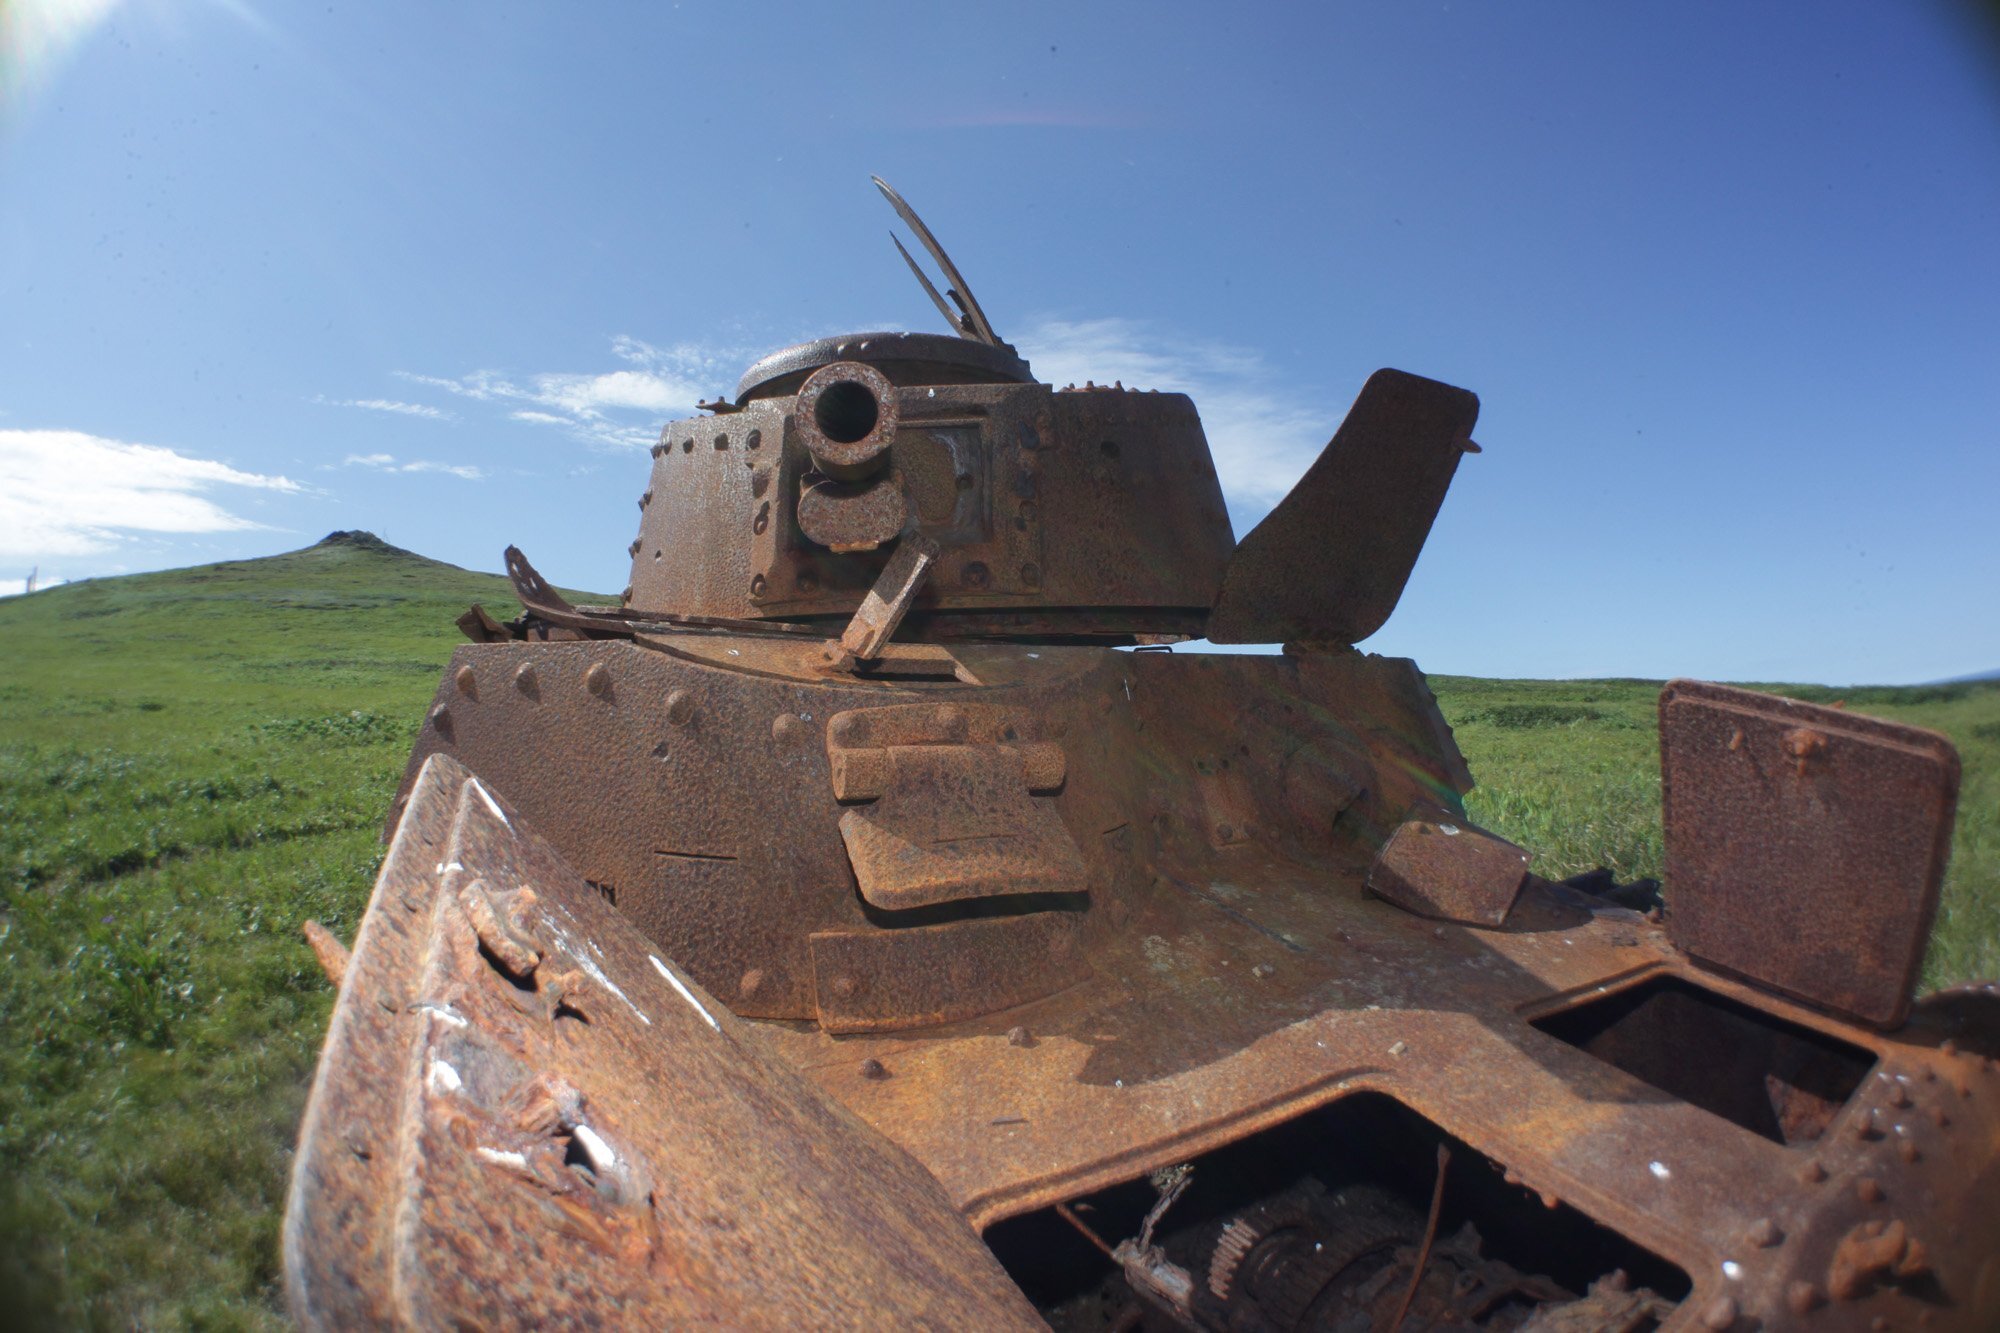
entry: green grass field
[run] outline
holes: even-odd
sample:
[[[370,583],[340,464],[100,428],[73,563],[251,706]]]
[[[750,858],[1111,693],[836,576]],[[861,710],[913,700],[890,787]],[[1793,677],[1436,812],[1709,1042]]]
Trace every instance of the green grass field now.
[[[0,1181],[0,1308],[25,1324],[151,1328],[282,1327],[277,1232],[294,1130],[333,997],[297,930],[311,916],[351,939],[382,853],[376,837],[429,695],[458,636],[452,619],[475,599],[504,619],[517,611],[505,581],[365,544],[323,545],[280,557],[72,585],[0,603]],[[1482,784],[1469,801],[1476,820],[1537,850],[1537,870],[1555,877],[1606,864],[1623,878],[1660,873],[1654,681],[1510,682],[1436,677],[1432,683]],[[2000,685],[1840,691],[1788,686],[1786,692],[1941,729],[1960,745],[1966,777],[1945,906],[1925,972],[1931,985],[2000,971]]]

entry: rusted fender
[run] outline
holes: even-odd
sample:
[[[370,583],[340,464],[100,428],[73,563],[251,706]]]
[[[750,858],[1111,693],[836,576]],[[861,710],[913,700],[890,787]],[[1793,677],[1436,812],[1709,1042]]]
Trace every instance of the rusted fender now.
[[[1041,1323],[932,1175],[792,1070],[750,1029],[661,955],[466,768],[436,755],[421,770],[353,951],[303,1123],[283,1232],[288,1302],[302,1327],[842,1327],[1035,1328]]]

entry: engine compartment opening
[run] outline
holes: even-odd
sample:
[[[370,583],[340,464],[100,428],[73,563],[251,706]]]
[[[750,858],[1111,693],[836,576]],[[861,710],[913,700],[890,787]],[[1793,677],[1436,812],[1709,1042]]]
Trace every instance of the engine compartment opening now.
[[[1518,1329],[1539,1314],[1563,1327],[1615,1328],[1637,1333],[1663,1325],[1692,1285],[1681,1269],[1570,1207],[1511,1183],[1501,1166],[1384,1094],[1353,1095],[1177,1167],[991,1226],[983,1238],[1018,1285],[1055,1330],[1107,1329],[1330,1330]]]
[[[1651,1086],[1780,1144],[1793,1145],[1817,1140],[1870,1071],[1875,1057],[1865,1050],[1673,977],[1663,977],[1535,1019],[1531,1025],[1616,1067]]]

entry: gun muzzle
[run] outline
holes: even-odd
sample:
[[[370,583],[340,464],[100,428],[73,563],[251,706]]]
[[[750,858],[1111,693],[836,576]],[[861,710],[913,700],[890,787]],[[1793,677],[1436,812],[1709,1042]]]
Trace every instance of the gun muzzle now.
[[[796,401],[795,424],[818,470],[836,481],[853,482],[867,478],[884,466],[897,429],[899,414],[894,389],[883,374],[867,364],[837,361],[814,372],[800,388]]]

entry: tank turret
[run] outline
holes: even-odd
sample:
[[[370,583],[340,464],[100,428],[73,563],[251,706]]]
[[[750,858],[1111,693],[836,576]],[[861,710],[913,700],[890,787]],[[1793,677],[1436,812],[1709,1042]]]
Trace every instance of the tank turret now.
[[[1935,733],[1723,686],[1674,681],[1659,700],[1667,896],[1536,876],[1529,851],[1467,819],[1471,774],[1417,666],[1355,648],[1390,616],[1471,438],[1479,403],[1470,392],[1394,369],[1372,375],[1325,450],[1271,514],[1235,543],[1195,405],[1180,394],[1037,384],[913,210],[882,188],[947,281],[920,276],[953,334],[863,333],[787,348],[751,366],[732,397],[665,428],[651,460],[629,588],[617,606],[572,606],[509,547],[519,620],[470,611],[388,820],[389,851],[351,958],[319,939],[342,988],[302,1130],[284,1233],[288,1292],[302,1326],[889,1326],[1299,1330],[1988,1329],[1999,1325],[2000,993],[1977,987],[1913,999],[1958,796],[1957,754]],[[1275,654],[1173,652],[1190,638],[1283,645]]]

